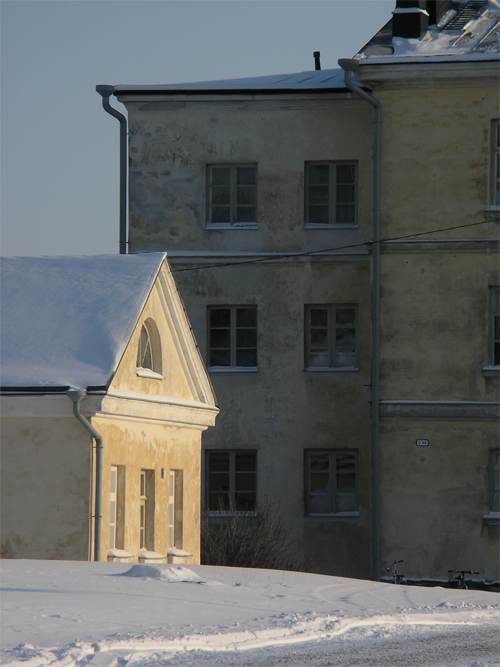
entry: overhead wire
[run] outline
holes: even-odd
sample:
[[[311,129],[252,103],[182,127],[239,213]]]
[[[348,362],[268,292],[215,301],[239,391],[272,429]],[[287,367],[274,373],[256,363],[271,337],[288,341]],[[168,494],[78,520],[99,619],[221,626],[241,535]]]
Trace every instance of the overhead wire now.
[[[467,228],[489,223],[495,220],[484,220],[477,222],[425,231],[401,236],[382,239],[378,241],[365,241],[357,243],[316,250],[299,252],[294,252],[276,255],[271,257],[260,257],[252,259],[243,259],[231,262],[208,264],[183,268],[172,268],[172,272],[182,272],[224,267],[237,266],[267,262],[290,258],[304,257],[333,252],[365,246],[402,240],[420,236],[459,229]],[[473,239],[443,239],[446,240],[461,241],[465,242]],[[186,257],[182,257],[177,259],[186,259]]]

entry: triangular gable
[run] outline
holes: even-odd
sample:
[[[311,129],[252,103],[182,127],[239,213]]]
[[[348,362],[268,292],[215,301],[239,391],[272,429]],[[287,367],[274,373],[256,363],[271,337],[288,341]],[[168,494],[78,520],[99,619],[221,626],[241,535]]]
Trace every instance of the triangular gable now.
[[[215,407],[216,403],[215,395],[193,334],[190,323],[166,258],[165,257],[138,319],[133,333],[108,390],[109,395],[132,398],[147,397],[151,400],[156,396],[161,400],[174,399]],[[149,370],[137,369],[137,354],[141,330],[145,323],[149,328],[153,325],[158,334],[158,344],[161,349],[162,375],[157,375]]]
[[[165,253],[144,253],[135,255],[121,255],[84,257],[35,257],[1,258],[1,386],[23,388],[75,387],[84,389],[90,386],[107,386],[113,375],[127,345],[164,258]]]

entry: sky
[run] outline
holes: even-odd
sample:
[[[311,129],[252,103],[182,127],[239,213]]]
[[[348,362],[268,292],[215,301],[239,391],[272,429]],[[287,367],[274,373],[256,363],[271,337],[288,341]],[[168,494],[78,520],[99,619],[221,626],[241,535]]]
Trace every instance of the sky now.
[[[2,564],[1,662],[7,667],[251,667],[268,665],[292,667],[356,666],[379,667],[419,665],[437,667],[500,667],[498,651],[499,597],[495,592],[400,585],[289,571],[204,566],[6,559]]]
[[[300,72],[314,69],[313,51],[321,51],[322,69],[336,68],[339,57],[352,57],[389,18],[396,3],[392,0],[66,0],[1,0],[1,206],[0,251],[2,255],[51,255],[114,254],[118,252],[119,206],[119,123],[102,109],[100,96],[94,91],[97,84],[162,84]],[[112,96],[112,104],[126,114],[125,107]]]

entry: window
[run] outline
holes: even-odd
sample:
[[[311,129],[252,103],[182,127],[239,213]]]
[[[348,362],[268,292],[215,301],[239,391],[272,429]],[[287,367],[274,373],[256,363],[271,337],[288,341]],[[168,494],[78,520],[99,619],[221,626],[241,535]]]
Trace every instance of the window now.
[[[111,466],[110,475],[110,526],[109,549],[124,549],[125,504],[125,466]]]
[[[257,307],[233,307],[209,307],[208,311],[209,323],[209,364],[210,369],[232,367],[242,369],[257,368]]]
[[[171,470],[169,477],[169,548],[176,547],[174,548],[183,549],[183,470]]]
[[[490,450],[489,461],[489,505],[490,513],[496,513],[500,512],[500,450]]]
[[[490,287],[490,363],[494,366],[500,366],[500,287]]]
[[[150,551],[154,551],[154,526],[155,488],[155,477],[154,470],[142,470],[140,480],[140,548],[144,548]]]
[[[141,376],[150,377],[155,377],[162,380],[162,363],[161,342],[159,332],[155,322],[149,317],[143,325],[141,331],[139,341],[137,357],[137,374]]]
[[[357,307],[353,305],[307,305],[305,311],[305,324],[306,328],[305,337],[305,364],[308,369],[346,368],[355,369],[357,364],[357,353],[356,349]]]
[[[500,121],[495,119],[492,123],[492,152],[491,171],[492,189],[491,204],[494,206],[500,206]]]
[[[209,511],[233,511],[252,512],[256,510],[256,451],[228,451],[208,450],[206,454],[206,498]]]
[[[357,179],[357,166],[355,162],[312,162],[306,164],[306,225],[313,226],[337,225],[342,226],[355,226],[357,222],[357,203],[356,199]]]
[[[322,515],[357,512],[358,508],[357,475],[357,452],[322,449],[324,450],[305,450],[305,513],[309,515]]]
[[[257,225],[257,166],[249,164],[232,164],[230,165],[208,165],[208,173],[207,177],[208,183],[208,225],[237,226]]]

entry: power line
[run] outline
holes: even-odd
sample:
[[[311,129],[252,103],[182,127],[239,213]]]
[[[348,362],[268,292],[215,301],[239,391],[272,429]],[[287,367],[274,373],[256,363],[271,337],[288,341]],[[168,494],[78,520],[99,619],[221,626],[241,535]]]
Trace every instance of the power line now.
[[[366,241],[358,243],[311,251],[297,252],[286,254],[280,254],[279,257],[262,257],[254,259],[236,261],[232,262],[203,265],[178,269],[172,268],[172,272],[182,272],[224,267],[237,266],[260,263],[282,259],[310,256],[317,254],[373,245],[379,243],[402,240],[419,236],[436,233],[471,227],[492,222],[491,220],[482,220],[482,221],[468,224],[436,229],[397,237],[386,238],[376,242],[372,241]],[[466,242],[472,239],[452,239]]]

